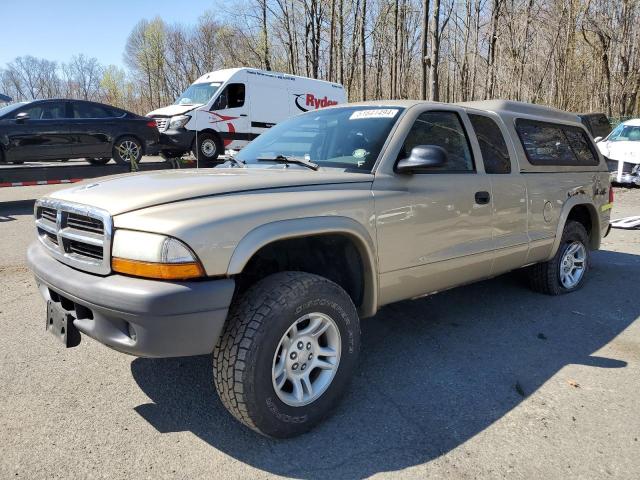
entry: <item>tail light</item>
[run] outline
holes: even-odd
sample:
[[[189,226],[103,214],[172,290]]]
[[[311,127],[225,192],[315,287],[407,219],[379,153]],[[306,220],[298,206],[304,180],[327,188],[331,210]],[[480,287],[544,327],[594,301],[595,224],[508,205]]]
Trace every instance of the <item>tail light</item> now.
[[[614,201],[614,191],[613,186],[610,185],[609,188],[609,202],[611,205]]]
[[[157,128],[157,124],[155,120],[151,120],[146,123],[146,125],[147,127],[152,128]]]

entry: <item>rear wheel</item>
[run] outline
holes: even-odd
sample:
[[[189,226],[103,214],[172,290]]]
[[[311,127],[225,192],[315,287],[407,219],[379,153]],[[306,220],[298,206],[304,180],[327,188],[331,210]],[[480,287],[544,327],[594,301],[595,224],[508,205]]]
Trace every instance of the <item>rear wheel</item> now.
[[[207,161],[212,162],[217,160],[218,156],[222,153],[223,147],[218,137],[214,134],[207,132],[202,133],[198,133],[194,142],[193,154],[198,161]]]
[[[558,295],[571,292],[580,288],[583,284],[590,265],[590,256],[588,234],[585,228],[581,223],[569,220],[565,226],[558,250],[551,260],[531,266],[529,270],[530,283],[533,290],[550,295]]]
[[[135,137],[125,136],[118,139],[114,145],[112,154],[115,161],[120,164],[133,164],[137,165],[141,160],[143,151],[141,143]]]
[[[232,308],[224,331],[214,351],[214,379],[217,391],[225,407],[242,423],[263,435],[280,438],[296,436],[309,430],[324,418],[337,404],[344,392],[356,366],[360,343],[360,325],[355,306],[346,292],[336,284],[322,277],[300,272],[281,272],[265,278],[249,289]]]
[[[93,165],[99,166],[102,165],[106,165],[112,159],[110,158],[86,158],[87,162]]]

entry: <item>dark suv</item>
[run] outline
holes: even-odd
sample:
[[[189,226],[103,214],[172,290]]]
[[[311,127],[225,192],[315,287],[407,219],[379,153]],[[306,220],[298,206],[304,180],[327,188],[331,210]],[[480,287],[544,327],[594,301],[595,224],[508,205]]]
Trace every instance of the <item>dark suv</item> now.
[[[94,102],[75,100],[53,99],[17,103],[0,108],[0,162],[22,163],[26,161],[61,160],[76,158],[86,158],[90,163],[99,165],[106,164],[112,158],[118,163],[138,162],[144,153],[154,153],[157,148],[159,134],[155,121],[118,108]]]

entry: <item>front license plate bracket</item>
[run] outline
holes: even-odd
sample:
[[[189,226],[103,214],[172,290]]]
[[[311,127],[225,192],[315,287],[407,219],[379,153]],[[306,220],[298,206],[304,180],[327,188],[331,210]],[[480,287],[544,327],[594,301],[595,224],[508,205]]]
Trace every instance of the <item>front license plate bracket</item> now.
[[[47,303],[46,330],[53,334],[56,337],[64,344],[66,348],[71,348],[80,344],[81,338],[80,332],[73,323],[74,316],[64,310],[54,302],[50,300]]]

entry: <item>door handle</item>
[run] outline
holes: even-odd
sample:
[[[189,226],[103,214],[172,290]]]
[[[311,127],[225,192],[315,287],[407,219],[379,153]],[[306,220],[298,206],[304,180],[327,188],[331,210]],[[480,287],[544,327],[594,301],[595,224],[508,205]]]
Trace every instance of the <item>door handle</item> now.
[[[475,202],[480,205],[484,205],[489,203],[490,201],[490,196],[489,192],[485,191],[480,191],[475,193]]]
[[[239,114],[240,117],[247,117],[247,114]]]

